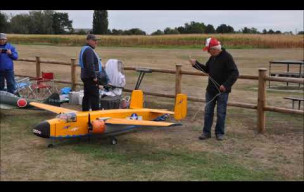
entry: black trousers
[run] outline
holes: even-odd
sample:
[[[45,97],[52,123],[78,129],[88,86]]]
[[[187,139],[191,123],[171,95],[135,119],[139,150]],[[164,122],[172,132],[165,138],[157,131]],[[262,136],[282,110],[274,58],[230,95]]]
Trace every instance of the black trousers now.
[[[88,111],[91,109],[93,110],[91,111],[99,110],[99,89],[97,83],[95,82],[91,79],[82,79],[82,80],[84,84],[84,96],[82,102],[82,111]]]

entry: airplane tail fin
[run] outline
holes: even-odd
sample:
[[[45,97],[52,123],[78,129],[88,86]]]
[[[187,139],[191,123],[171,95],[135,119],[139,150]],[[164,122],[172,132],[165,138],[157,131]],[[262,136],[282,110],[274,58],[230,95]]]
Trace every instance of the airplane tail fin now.
[[[60,108],[60,97],[58,93],[53,93],[53,94],[43,101],[43,103],[48,104],[55,106],[59,106]]]
[[[177,94],[176,97],[174,111],[174,118],[177,120],[181,120],[185,118],[187,114],[187,95],[183,94]]]
[[[136,109],[143,108],[144,97],[143,96],[143,91],[141,90],[133,90],[131,95],[131,99],[130,108],[132,109]]]

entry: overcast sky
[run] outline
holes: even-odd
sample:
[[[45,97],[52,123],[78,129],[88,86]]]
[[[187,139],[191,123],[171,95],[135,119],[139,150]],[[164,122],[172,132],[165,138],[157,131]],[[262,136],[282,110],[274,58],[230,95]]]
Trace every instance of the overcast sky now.
[[[273,29],[274,31],[279,30],[282,32],[289,31],[295,32],[304,31],[303,26],[304,10],[268,10],[253,10],[255,11],[250,10],[246,11],[242,10],[225,10],[221,11],[211,10],[184,10],[180,11],[168,10],[159,10],[155,11],[151,10],[146,10],[142,11],[138,10],[116,10],[114,11],[108,10],[109,29],[122,29],[124,30],[134,28],[139,28],[150,34],[158,29],[163,30],[167,27],[171,27],[172,28],[182,26],[186,23],[190,23],[191,21],[202,22],[206,25],[209,24],[213,25],[215,28],[222,24],[226,24],[232,26],[236,31],[246,27],[252,27],[257,28],[260,32],[264,29]],[[64,12],[69,14],[69,19],[73,21],[73,28],[92,28],[93,11],[85,10],[58,10],[58,12]],[[29,12],[24,10],[20,11],[10,10],[8,11],[0,11],[5,13],[14,15],[22,13],[27,13]]]

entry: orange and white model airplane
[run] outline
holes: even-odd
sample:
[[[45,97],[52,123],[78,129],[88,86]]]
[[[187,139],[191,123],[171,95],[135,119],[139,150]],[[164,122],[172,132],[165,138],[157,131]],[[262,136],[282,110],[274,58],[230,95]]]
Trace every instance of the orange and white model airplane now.
[[[140,90],[133,90],[131,97],[130,109],[116,109],[93,111],[77,111],[60,107],[53,106],[36,102],[32,102],[29,104],[38,108],[53,112],[58,114],[55,118],[41,122],[33,128],[33,133],[38,136],[44,138],[49,138],[53,139],[60,138],[65,138],[78,137],[95,134],[106,134],[111,136],[111,143],[116,145],[117,139],[113,135],[131,130],[140,127],[167,127],[181,125],[181,123],[163,122],[170,115],[174,115],[174,118],[178,121],[184,119],[187,113],[187,96],[183,94],[176,95],[174,111],[175,112],[166,110],[143,108],[143,92]],[[49,144],[50,148],[54,144]]]

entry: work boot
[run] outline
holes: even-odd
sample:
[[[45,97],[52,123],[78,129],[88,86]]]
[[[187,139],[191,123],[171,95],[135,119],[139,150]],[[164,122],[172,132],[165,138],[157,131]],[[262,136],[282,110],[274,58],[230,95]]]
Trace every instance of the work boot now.
[[[211,135],[203,134],[200,136],[199,137],[200,140],[205,140],[211,138]]]
[[[223,140],[224,140],[224,135],[220,134],[217,134],[216,137],[216,139],[220,141]]]

